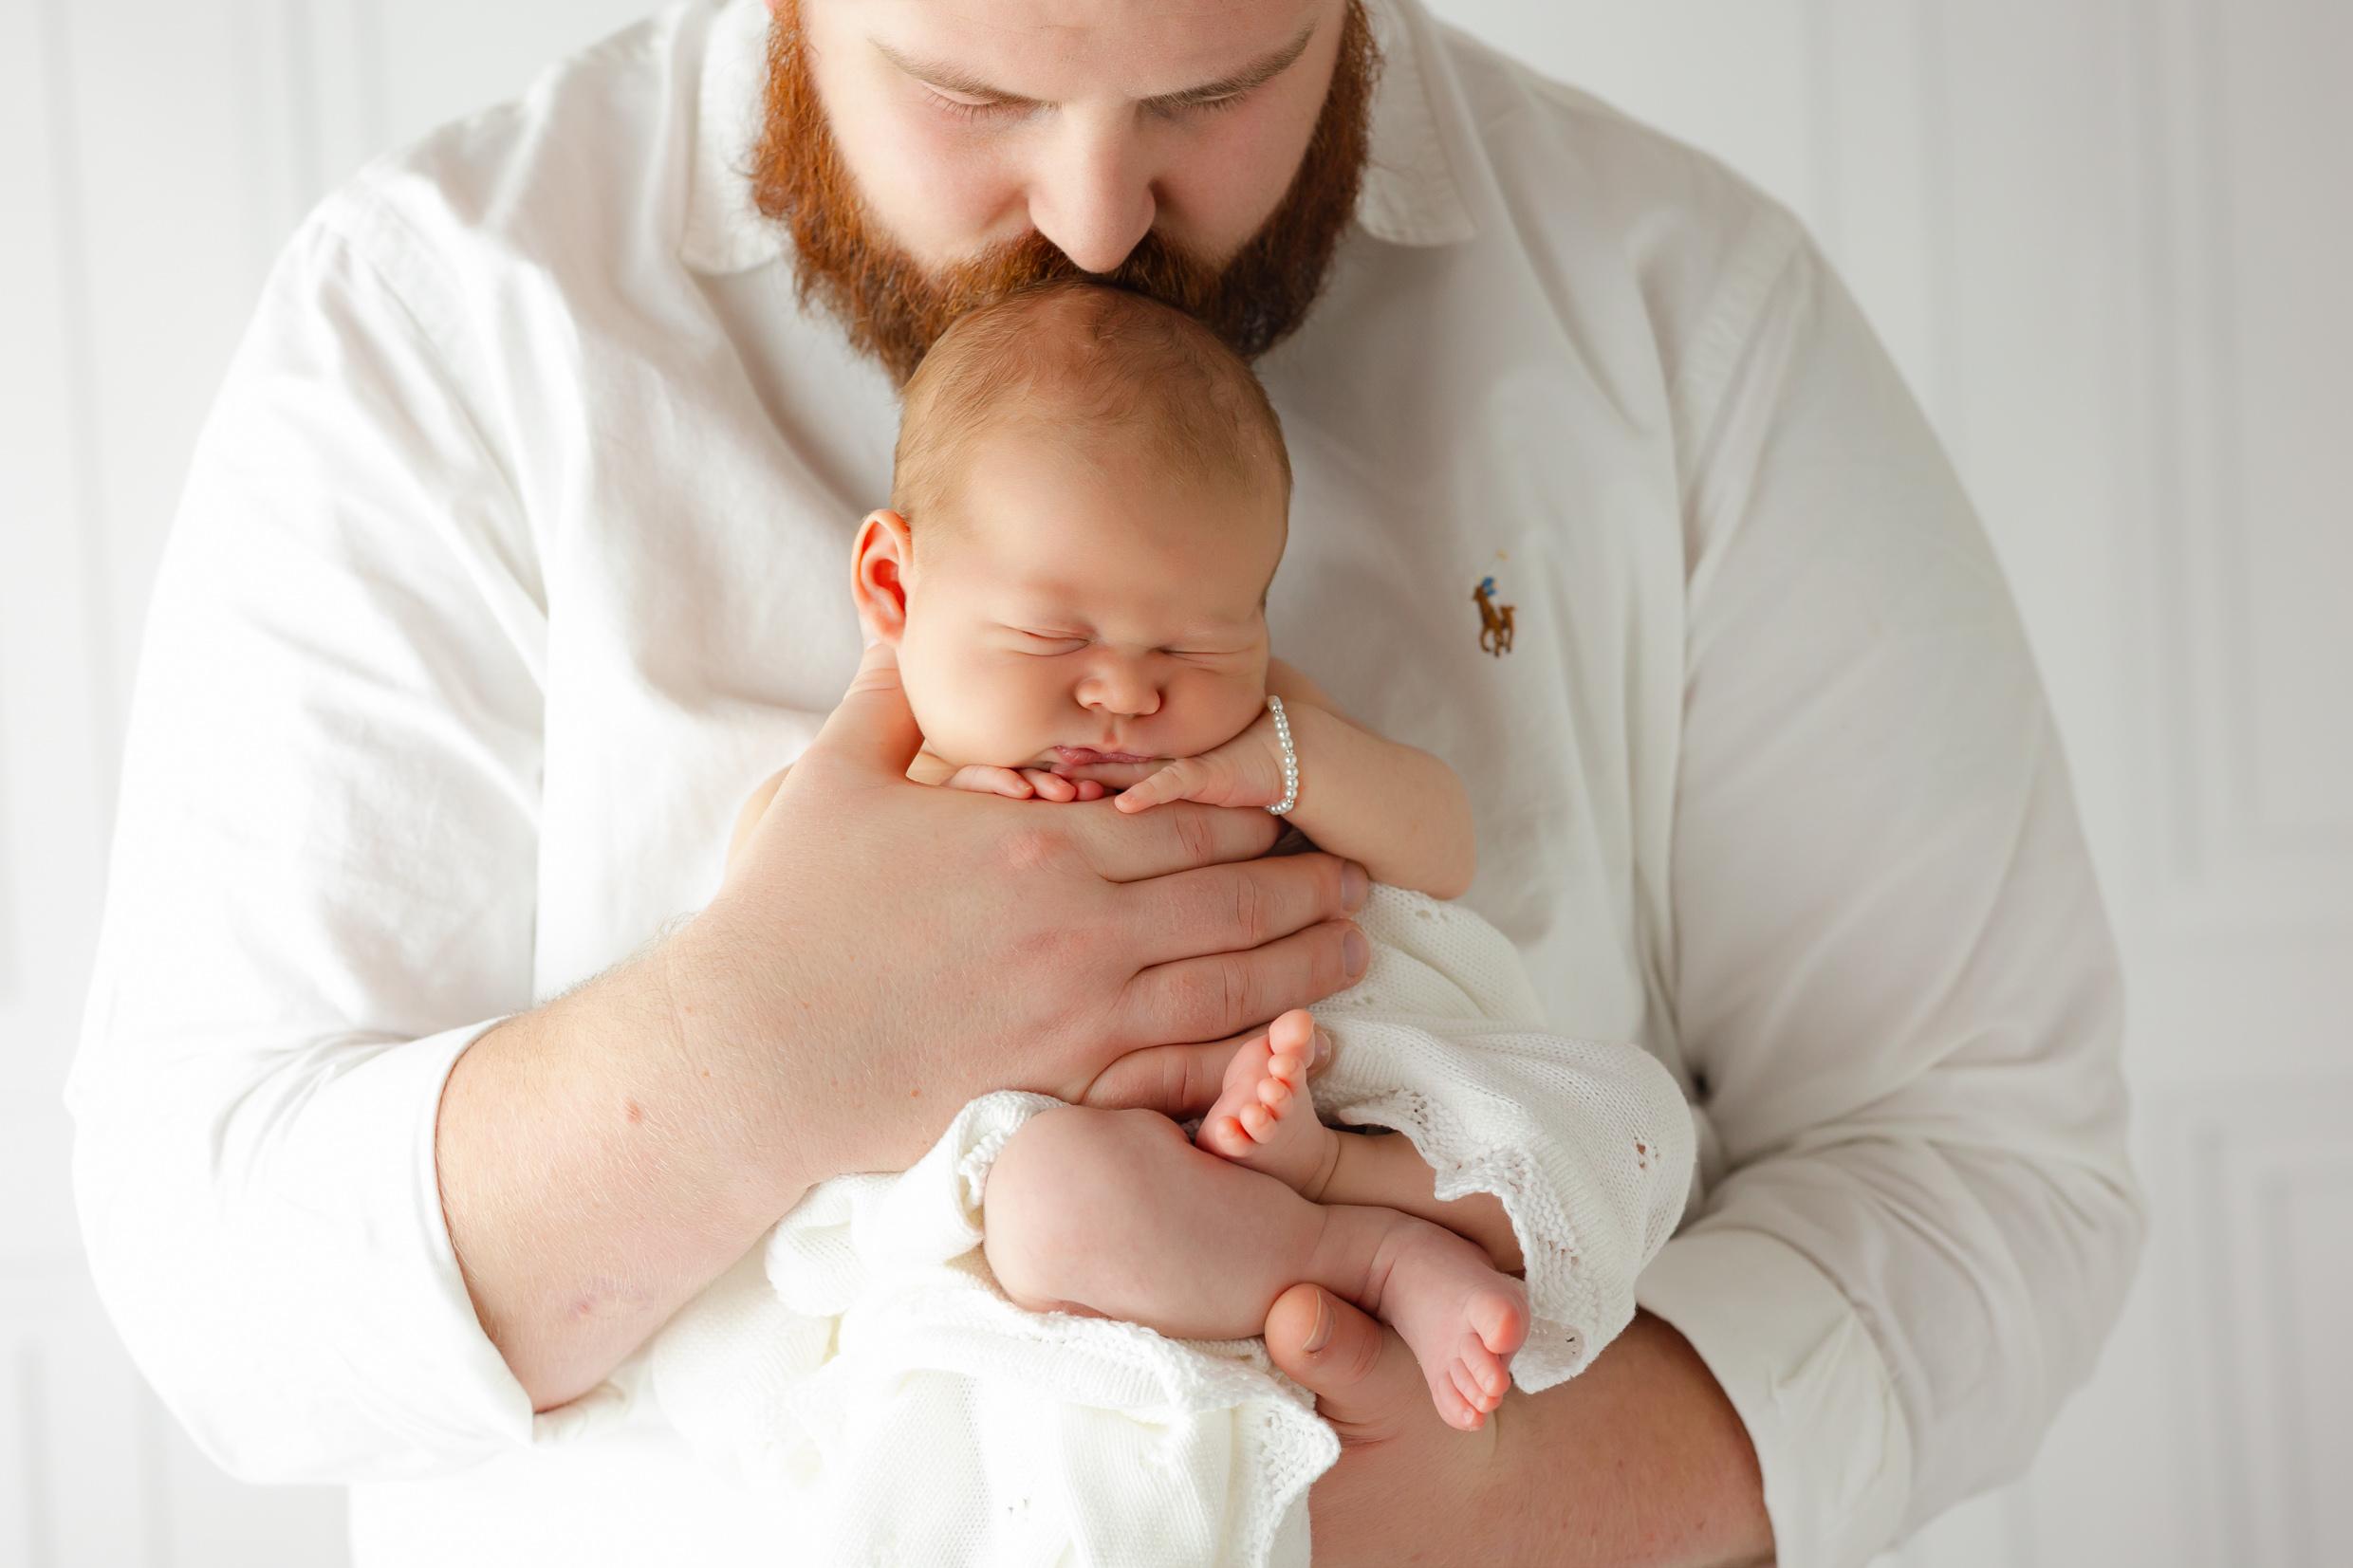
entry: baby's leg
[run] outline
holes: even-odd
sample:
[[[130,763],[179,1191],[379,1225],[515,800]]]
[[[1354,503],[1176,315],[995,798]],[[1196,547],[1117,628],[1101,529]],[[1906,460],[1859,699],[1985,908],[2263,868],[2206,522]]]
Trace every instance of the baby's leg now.
[[[1466,1430],[1478,1427],[1508,1388],[1508,1360],[1525,1340],[1529,1319],[1523,1286],[1494,1270],[1479,1248],[1440,1227],[1389,1209],[1316,1205],[1279,1182],[1192,1147],[1173,1122],[1151,1112],[1064,1108],[1037,1116],[1006,1146],[991,1172],[985,1195],[986,1253],[1002,1287],[1022,1306],[1120,1318],[1177,1337],[1231,1338],[1258,1334],[1276,1296],[1299,1282],[1320,1283],[1395,1325],[1418,1357],[1443,1418]]]

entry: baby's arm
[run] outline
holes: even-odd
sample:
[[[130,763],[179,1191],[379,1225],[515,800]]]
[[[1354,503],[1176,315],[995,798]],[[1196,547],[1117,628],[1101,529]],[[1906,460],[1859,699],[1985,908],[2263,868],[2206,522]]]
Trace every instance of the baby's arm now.
[[[1282,699],[1299,761],[1300,791],[1289,820],[1325,851],[1359,861],[1375,880],[1449,899],[1467,892],[1475,869],[1475,839],[1467,794],[1447,765],[1427,752],[1382,737],[1346,719],[1314,682],[1278,659],[1269,663],[1268,688]],[[1282,795],[1281,748],[1270,715],[1262,715],[1242,735],[1202,757],[1179,759],[1121,794],[1120,808],[1134,813],[1175,799],[1234,806],[1277,804]]]

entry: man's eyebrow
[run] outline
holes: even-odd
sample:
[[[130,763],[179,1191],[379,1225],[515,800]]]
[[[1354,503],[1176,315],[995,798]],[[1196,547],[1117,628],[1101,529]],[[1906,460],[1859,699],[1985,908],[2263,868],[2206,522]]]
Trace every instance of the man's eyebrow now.
[[[943,91],[991,99],[1007,104],[1034,105],[1035,101],[991,86],[957,67],[913,60],[877,38],[868,42],[889,64],[905,74]]]
[[[1317,24],[1311,21],[1293,40],[1220,79],[1141,101],[1145,107],[1162,111],[1184,108],[1244,95],[1283,74],[1299,60],[1314,36]],[[869,40],[873,46],[892,66],[936,88],[1012,105],[1036,105],[1037,101],[990,85],[958,67],[912,59],[880,40]]]
[[[1146,107],[1158,110],[1178,109],[1245,95],[1282,75],[1302,57],[1314,34],[1317,24],[1311,20],[1293,40],[1221,79],[1143,101]]]

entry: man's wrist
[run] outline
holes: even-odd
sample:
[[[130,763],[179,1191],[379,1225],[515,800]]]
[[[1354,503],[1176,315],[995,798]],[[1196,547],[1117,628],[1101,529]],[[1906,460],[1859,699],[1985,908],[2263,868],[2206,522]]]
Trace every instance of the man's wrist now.
[[[639,1024],[639,1049],[643,1065],[683,1113],[675,1134],[694,1138],[736,1173],[729,1200],[748,1223],[773,1224],[809,1187],[846,1171],[878,1168],[847,1145],[864,1125],[860,1117],[813,1116],[815,1094],[795,1070],[795,1063],[823,1057],[812,1042],[794,1042],[787,1034],[792,1019],[774,1017],[730,982],[742,968],[732,954],[740,950],[724,909],[715,903],[640,961],[617,973],[635,994],[626,1004]],[[770,977],[769,995],[789,994],[792,987],[781,977]]]

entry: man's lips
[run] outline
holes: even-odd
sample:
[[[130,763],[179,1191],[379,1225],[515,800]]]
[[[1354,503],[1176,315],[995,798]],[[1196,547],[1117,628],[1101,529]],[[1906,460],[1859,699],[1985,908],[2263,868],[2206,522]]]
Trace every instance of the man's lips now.
[[[1064,766],[1076,768],[1101,765],[1143,764],[1159,760],[1151,756],[1123,752],[1100,751],[1090,747],[1079,747],[1057,746],[1052,747]]]

